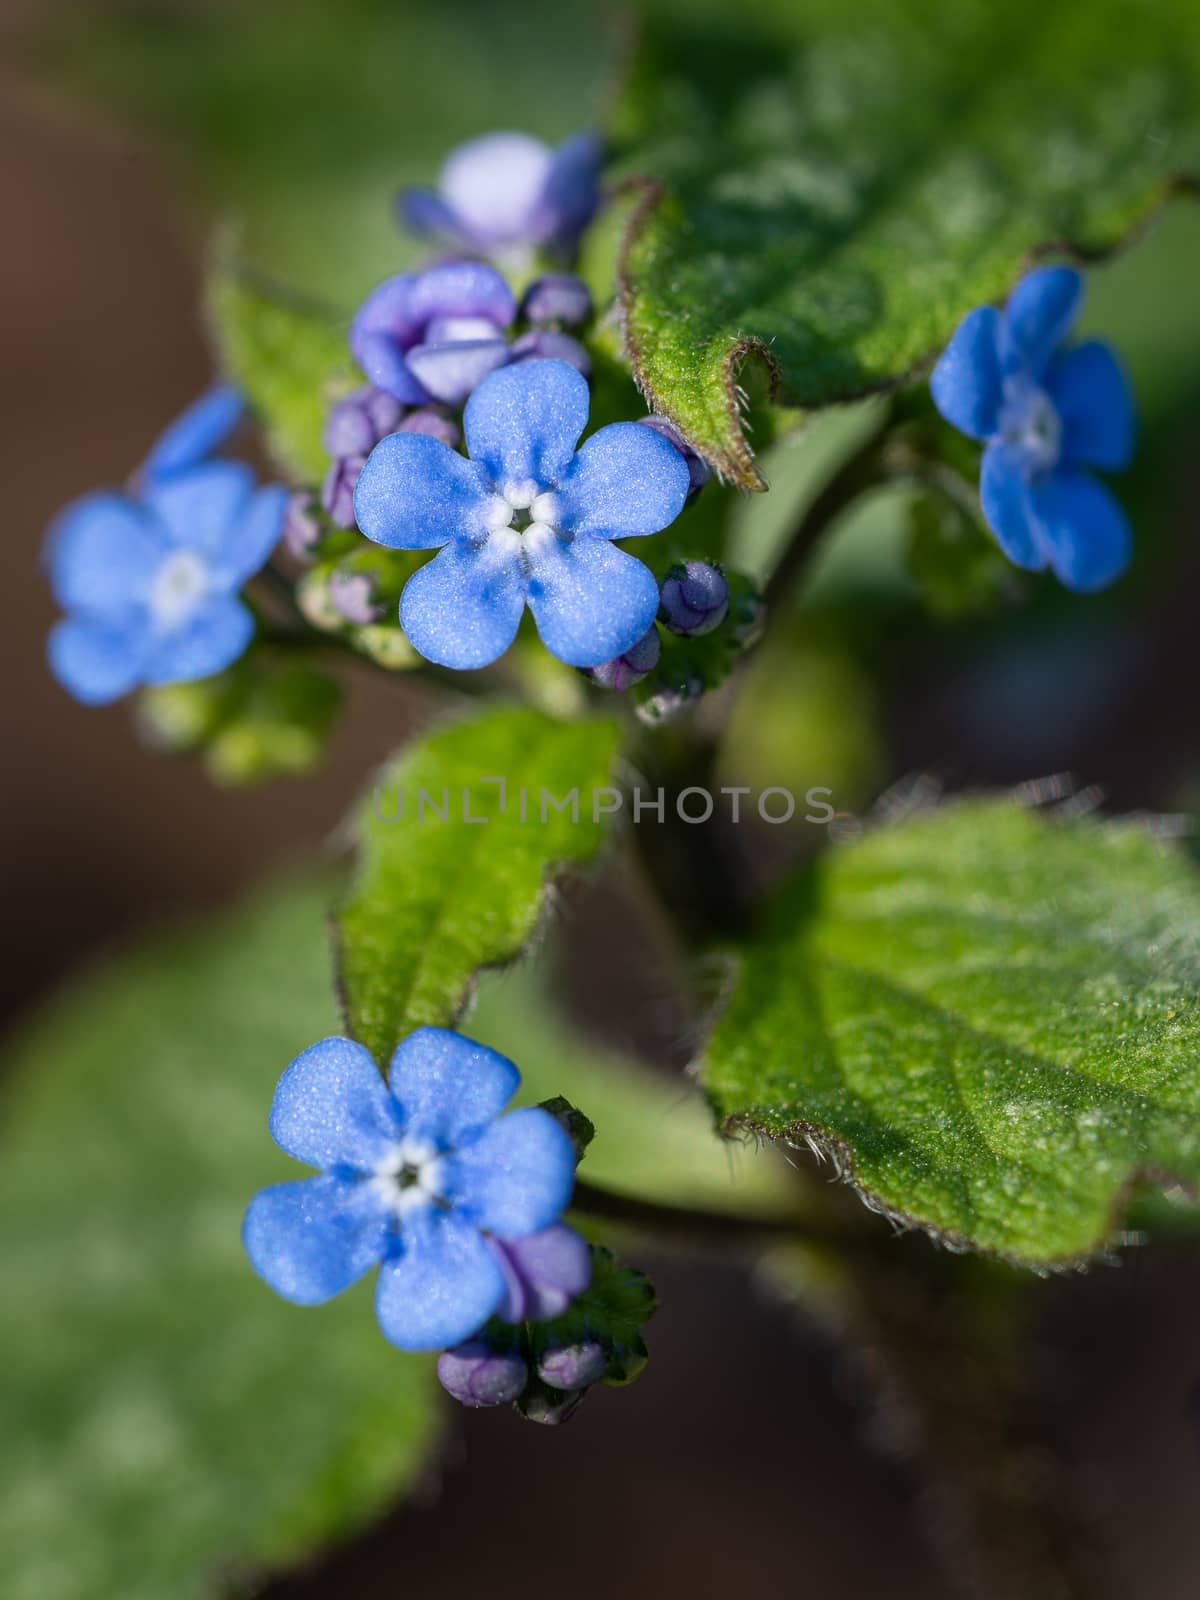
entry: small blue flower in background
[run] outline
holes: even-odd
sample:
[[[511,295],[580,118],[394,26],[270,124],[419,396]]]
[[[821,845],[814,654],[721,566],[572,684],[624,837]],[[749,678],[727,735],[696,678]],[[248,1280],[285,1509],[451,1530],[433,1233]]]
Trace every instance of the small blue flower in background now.
[[[103,490],[86,495],[61,512],[48,532],[45,554],[52,590],[67,616],[53,628],[47,644],[51,669],[66,689],[85,704],[104,704],[140,685],[201,679],[222,670],[243,652],[254,630],[253,616],[236,595],[241,586],[262,567],[280,537],[289,496],[280,485],[257,489],[252,471],[240,463],[203,460],[241,418],[241,402],[235,391],[221,386],[190,408],[159,438],[127,492]]]
[[[1110,348],[1094,339],[1063,348],[1063,341],[1076,319],[1084,293],[1082,276],[1070,268],[1053,267],[1032,271],[1017,284],[1002,314],[992,307],[977,308],[963,320],[931,375],[931,393],[940,413],[963,433],[985,442],[980,489],[983,513],[1004,552],[1015,565],[1035,571],[1049,566],[1067,588],[1083,592],[1100,589],[1118,577],[1129,563],[1132,541],[1127,516],[1113,495],[1088,469],[1119,470],[1129,463],[1134,445],[1135,417],[1127,382]]]
[[[373,385],[406,405],[424,405],[432,401],[459,405],[486,375],[510,359],[505,331],[516,317],[516,301],[505,279],[493,268],[479,261],[445,262],[423,272],[398,274],[384,281],[367,297],[350,326],[349,343],[352,354]]]
[[[570,1138],[548,1111],[528,1107],[500,1116],[519,1085],[519,1072],[507,1058],[450,1030],[423,1026],[408,1036],[393,1054],[387,1086],[364,1046],[336,1036],[316,1043],[291,1062],[277,1088],[270,1116],[270,1134],[287,1154],[320,1169],[320,1175],[263,1189],[250,1203],[242,1236],[253,1268],[285,1299],[308,1306],[328,1300],[379,1264],[375,1309],[384,1335],[403,1350],[439,1349],[459,1344],[502,1309],[523,1308],[522,1272],[512,1266],[513,1242],[539,1235],[550,1268],[534,1253],[533,1269],[561,1277],[566,1229],[555,1226],[571,1194],[576,1162]]]
[[[570,137],[553,149],[531,136],[515,132],[497,132],[467,142],[453,150],[442,168],[437,191],[418,187],[405,190],[399,198],[400,216],[411,230],[425,237],[512,260],[538,247],[568,261],[600,202],[599,176],[603,152],[599,138],[587,132]]]
[[[461,670],[485,667],[509,648],[527,603],[546,647],[566,664],[591,668],[626,652],[647,632],[658,610],[660,591],[650,570],[611,541],[661,531],[681,512],[690,487],[687,463],[667,438],[634,422],[600,428],[575,452],[589,413],[589,385],[573,367],[557,360],[533,360],[491,373],[472,394],[464,413],[464,432],[470,460],[435,439],[395,433],[376,445],[358,480],[354,508],[360,530],[376,543],[399,549],[444,549],[411,577],[402,595],[399,620],[413,646],[430,660]]]

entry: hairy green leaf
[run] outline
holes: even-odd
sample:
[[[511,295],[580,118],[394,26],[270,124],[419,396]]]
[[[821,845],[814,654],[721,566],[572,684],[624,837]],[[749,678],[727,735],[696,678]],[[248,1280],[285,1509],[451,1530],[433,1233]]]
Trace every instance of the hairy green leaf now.
[[[593,794],[610,784],[618,730],[612,719],[563,723],[531,709],[500,708],[435,733],[408,749],[379,776],[360,816],[361,864],[354,888],[335,919],[346,1025],[384,1064],[402,1037],[419,1024],[454,1025],[469,999],[479,969],[506,964],[520,954],[536,931],[556,870],[585,862],[598,850],[604,833],[603,815],[598,818]]]
[[[228,270],[220,270],[209,285],[209,313],[222,366],[230,378],[243,390],[260,420],[275,459],[288,475],[308,485],[321,481],[330,463],[321,438],[325,419],[334,394],[354,387],[356,370],[347,349],[345,319]]]
[[[742,952],[736,987],[708,1045],[705,1084],[723,1125],[828,1149],[870,1201],[947,1239],[1037,1265],[1068,1261],[1103,1247],[1135,1182],[1168,1178],[1193,1186],[1200,1177],[1200,884],[1184,856],[1136,824],[1058,819],[996,800],[964,802],[875,832],[827,854],[783,891],[757,939]]]
[[[0,1359],[4,1372],[0,1513],[5,1595],[14,1600],[200,1600],[261,1565],[282,1562],[377,1515],[419,1469],[436,1432],[436,1393],[428,1361],[395,1352],[376,1327],[368,1282],[316,1311],[287,1305],[254,1276],[240,1247],[241,1214],[252,1193],[266,1183],[303,1174],[270,1143],[265,1122],[275,1081],[292,1055],[336,1028],[320,927],[329,885],[311,884],[259,899],[237,913],[124,958],[60,996],[10,1055],[0,1192],[0,1266],[8,1288],[0,1304]]]
[[[614,124],[624,143],[623,171],[645,177],[620,249],[621,295],[635,374],[656,408],[673,418],[726,476],[748,487],[761,486],[739,418],[738,366],[748,354],[769,364],[782,403],[816,408],[906,379],[942,347],[968,308],[1004,295],[1033,251],[1068,246],[1090,256],[1111,250],[1162,197],[1173,179],[1200,174],[1200,14],[1188,0],[1064,0],[1051,8],[1032,0],[919,0],[899,6],[891,0],[750,0],[732,10],[714,0],[670,0],[645,9],[641,47]]]

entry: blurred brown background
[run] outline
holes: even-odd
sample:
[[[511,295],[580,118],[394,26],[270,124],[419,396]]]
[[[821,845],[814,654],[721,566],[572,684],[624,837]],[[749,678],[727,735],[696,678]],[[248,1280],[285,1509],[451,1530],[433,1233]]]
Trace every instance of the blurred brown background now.
[[[393,692],[357,694],[320,778],[247,792],[214,792],[194,764],[143,751],[122,705],[99,713],[75,705],[46,675],[41,648],[53,611],[37,565],[40,533],[53,509],[85,489],[114,479],[210,376],[198,307],[205,222],[179,199],[159,152],[6,62],[0,69],[0,212],[8,221],[0,268],[7,541],[3,734],[7,768],[0,861],[9,936],[0,977],[6,1019],[48,1002],[62,973],[146,925],[225,902],[257,874],[324,845],[370,764],[392,749],[423,708]],[[630,1392],[599,1392],[567,1430],[529,1428],[507,1414],[457,1414],[427,1496],[310,1571],[271,1586],[272,1597],[547,1593],[567,1573],[577,1598],[820,1594],[936,1600],[945,1592],[917,1522],[918,1478],[869,1448],[868,1386],[859,1366],[843,1364],[821,1331],[758,1290],[746,1269],[677,1257],[650,1263],[665,1306],[649,1330],[655,1360]],[[1166,1246],[1044,1289],[1045,1407],[1082,1491],[1101,1514],[1095,1530],[1119,1594],[1134,1600],[1187,1600],[1197,1592],[1200,1427],[1188,1401],[1200,1371],[1196,1333],[1200,1274],[1188,1249]],[[1105,778],[1123,804],[1170,804],[1194,751],[1196,525],[1190,517],[1175,576],[1140,620],[1136,695],[1122,692],[1087,734],[1035,759]],[[891,728],[899,771],[933,760],[974,779],[1026,776],[1029,763],[1000,740],[958,737],[983,714],[946,706],[966,689],[934,682],[919,653],[897,670],[917,698]],[[1195,443],[1180,455],[1179,505],[1195,504]],[[5,40],[30,20],[32,8],[8,4],[0,15]]]

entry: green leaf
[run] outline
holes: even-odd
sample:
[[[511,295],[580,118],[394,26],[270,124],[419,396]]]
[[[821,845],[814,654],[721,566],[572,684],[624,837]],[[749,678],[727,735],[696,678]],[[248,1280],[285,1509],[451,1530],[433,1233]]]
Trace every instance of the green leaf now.
[[[618,254],[627,337],[639,384],[726,476],[745,487],[762,487],[740,421],[737,369],[747,354],[769,364],[781,403],[815,408],[906,379],[941,348],[969,308],[1004,296],[1033,251],[1069,246],[1090,257],[1114,249],[1182,175],[1200,175],[1200,14],[1190,0],[1065,0],[1050,8],[1034,0],[921,0],[901,6],[889,0],[751,0],[731,11],[717,0],[670,0],[647,8],[640,50],[615,122],[625,144],[623,171],[646,176]]]
[[[437,1409],[429,1362],[395,1352],[377,1330],[367,1281],[320,1309],[294,1308],[275,1297],[248,1268],[239,1239],[242,1211],[256,1188],[301,1174],[269,1141],[266,1119],[275,1080],[294,1053],[335,1028],[321,922],[329,885],[308,884],[258,899],[240,911],[121,959],[59,996],[6,1062],[5,1148],[0,1165],[0,1266],[8,1289],[0,1305],[0,1361],[5,1375],[4,1449],[0,1464],[0,1545],[4,1550],[4,1593],[13,1600],[201,1600],[256,1567],[286,1561],[377,1516],[419,1469],[434,1438]]]
[[[275,460],[290,477],[309,484],[320,482],[330,464],[321,438],[331,396],[354,385],[356,371],[347,349],[345,319],[224,268],[216,273],[209,287],[209,313],[223,370],[244,391],[260,420]]]
[[[723,1125],[828,1149],[872,1204],[946,1238],[1034,1265],[1070,1261],[1105,1245],[1133,1184],[1167,1177],[1194,1186],[1200,1178],[1200,884],[1182,855],[1136,824],[1057,819],[998,800],[964,802],[866,835],[859,843],[834,849],[784,890],[756,941],[742,953],[736,991],[708,1046],[704,1083]]]
[[[360,816],[361,865],[354,888],[336,918],[346,1027],[385,1064],[398,1042],[418,1024],[453,1025],[465,1007],[480,968],[510,963],[535,935],[556,872],[586,862],[600,846],[606,824],[594,814],[593,792],[609,786],[619,730],[611,719],[560,722],[532,709],[501,708],[442,730],[410,747],[378,779]]]

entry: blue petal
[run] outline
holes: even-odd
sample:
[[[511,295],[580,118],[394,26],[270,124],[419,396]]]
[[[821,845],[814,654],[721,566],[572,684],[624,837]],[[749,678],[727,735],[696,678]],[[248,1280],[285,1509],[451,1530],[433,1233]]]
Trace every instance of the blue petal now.
[[[1125,374],[1111,348],[1100,341],[1086,341],[1055,358],[1046,375],[1046,387],[1058,411],[1063,427],[1062,452],[1065,461],[1110,470],[1120,470],[1128,465],[1133,453],[1136,425],[1133,400]]]
[[[453,342],[417,345],[407,354],[408,368],[434,399],[448,405],[460,405],[486,376],[508,361],[509,347],[503,338],[481,340],[457,340]]]
[[[623,654],[642,638],[655,618],[659,603],[659,586],[647,566],[602,538],[581,537],[569,542],[553,539],[529,553],[528,603],[546,648],[563,662],[578,667],[593,667]],[[684,478],[687,482],[686,467],[677,455]]]
[[[981,471],[980,495],[984,516],[1005,555],[1017,566],[1030,570],[1041,570],[1047,565],[1047,558],[1039,537],[1026,483],[1017,458],[1009,448],[1000,443],[992,443],[984,452]]]
[[[455,215],[442,199],[433,190],[426,187],[414,186],[402,190],[397,198],[396,207],[401,222],[413,232],[428,238],[459,240],[461,235]]]
[[[47,534],[46,555],[52,587],[59,604],[69,610],[81,610],[117,619],[146,598],[166,547],[160,530],[131,499],[114,492],[103,491],[88,495],[68,506],[55,520]]]
[[[249,643],[254,631],[254,616],[236,596],[216,594],[199,603],[178,628],[158,636],[147,656],[144,668],[145,681],[152,684],[189,681],[210,676],[223,670],[241,655]]]
[[[470,456],[484,467],[496,484],[522,484],[532,480],[542,488],[554,484],[568,466],[588,417],[589,393],[587,381],[569,364],[555,360],[532,360],[494,372],[479,385],[467,403],[464,416],[464,432]]]
[[[558,506],[557,525],[564,531],[610,539],[647,535],[660,531],[674,521],[682,509],[691,484],[687,463],[677,448],[660,433],[631,421],[605,426],[587,440],[560,481],[556,496]]]
[[[416,650],[430,661],[458,670],[473,670],[487,666],[500,657],[513,642],[524,607],[526,585],[517,555],[500,553],[490,541],[477,548],[460,542],[448,547],[414,574],[401,594],[400,625]]]
[[[981,440],[996,432],[1002,399],[1002,386],[999,341],[1001,317],[994,307],[986,306],[970,312],[962,321],[934,368],[930,378],[931,395],[938,410],[945,419],[968,436]]]
[[[1059,470],[1031,487],[1030,496],[1045,542],[1051,567],[1064,585],[1077,592],[1093,592],[1107,586],[1125,571],[1132,553],[1132,535],[1127,516],[1118,501],[1101,482],[1085,472]]]
[[[375,1307],[382,1333],[399,1348],[414,1351],[453,1347],[478,1330],[493,1313],[505,1294],[505,1277],[486,1241],[473,1225],[452,1213],[432,1209],[407,1215],[403,1231],[403,1253],[385,1261],[379,1274]]]
[[[518,1088],[521,1076],[513,1063],[504,1056],[453,1031],[426,1025],[415,1030],[397,1048],[392,1059],[389,1078],[391,1094],[401,1107],[405,1132],[445,1150],[478,1135],[504,1108]]]
[[[295,1304],[317,1305],[340,1293],[383,1257],[389,1242],[390,1220],[366,1185],[324,1174],[309,1179],[275,1185],[259,1192],[250,1203],[243,1222],[242,1241],[253,1269],[280,1295]]]
[[[530,1107],[514,1111],[488,1126],[473,1143],[465,1144],[443,1163],[445,1195],[479,1226],[503,1238],[518,1238],[541,1230],[556,1222],[570,1199],[576,1166],[573,1144],[561,1125],[545,1109]]]
[[[342,1165],[364,1171],[374,1169],[401,1135],[399,1116],[373,1057],[362,1044],[335,1035],[311,1045],[292,1061],[277,1084],[268,1124],[273,1139],[286,1153],[305,1163],[324,1169]]]
[[[419,275],[410,292],[409,309],[421,332],[433,318],[462,317],[485,318],[499,330],[508,326],[516,316],[516,302],[508,282],[496,269],[485,263],[476,261],[444,262],[429,268]]]
[[[1035,375],[1039,375],[1076,319],[1083,296],[1083,277],[1074,269],[1058,266],[1038,269],[1021,278],[1009,297],[1002,322],[1001,351],[1005,370],[1026,369]]]
[[[241,463],[221,461],[206,463],[152,484],[145,493],[145,505],[159,520],[172,544],[194,550],[211,562],[219,561],[227,549],[232,531],[245,513],[254,485],[254,476],[249,467]]]
[[[211,576],[215,586],[236,589],[260,571],[270,556],[280,538],[290,495],[285,487],[277,484],[264,487],[255,492],[236,522],[229,529],[224,548],[214,563]]]
[[[602,140],[593,132],[583,132],[567,138],[554,150],[539,207],[539,239],[556,241],[568,248],[596,211],[600,200],[599,177],[603,154]]]
[[[163,431],[148,454],[142,466],[143,480],[148,483],[200,462],[232,433],[244,415],[244,400],[239,390],[229,384],[218,384],[190,406]]]
[[[394,548],[418,550],[436,548],[453,540],[478,538],[485,532],[490,486],[482,470],[438,439],[415,433],[394,433],[382,439],[369,456],[358,479],[354,499],[355,518],[361,531],[374,542]]]
[[[58,623],[49,634],[47,650],[50,667],[58,681],[78,700],[89,705],[107,704],[125,694],[142,679],[148,636],[145,619],[130,619],[123,625],[88,617],[74,617]]]

